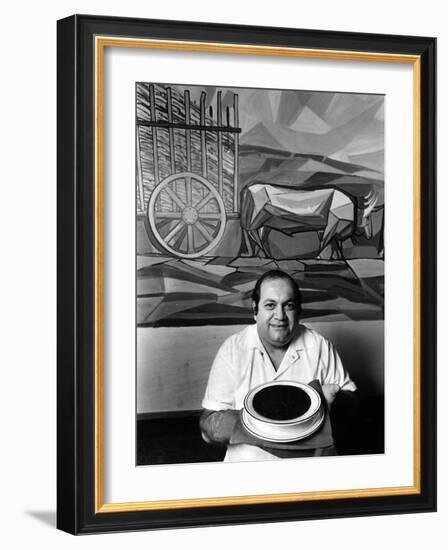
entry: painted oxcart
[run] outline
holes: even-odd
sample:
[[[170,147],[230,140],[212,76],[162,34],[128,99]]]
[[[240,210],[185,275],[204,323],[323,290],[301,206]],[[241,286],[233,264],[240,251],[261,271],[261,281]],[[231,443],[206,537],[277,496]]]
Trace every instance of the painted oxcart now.
[[[362,167],[332,160],[322,155],[292,153],[249,144],[247,126],[240,149],[239,95],[228,89],[223,91],[190,86],[137,83],[137,210],[144,221],[153,252],[189,259],[211,256],[233,257],[247,255],[277,258],[304,257],[343,258],[351,240],[375,242],[376,250],[366,251],[373,256],[382,254],[384,209],[383,184],[380,174]],[[246,113],[242,107],[242,122]],[[258,166],[255,174],[252,164]]]

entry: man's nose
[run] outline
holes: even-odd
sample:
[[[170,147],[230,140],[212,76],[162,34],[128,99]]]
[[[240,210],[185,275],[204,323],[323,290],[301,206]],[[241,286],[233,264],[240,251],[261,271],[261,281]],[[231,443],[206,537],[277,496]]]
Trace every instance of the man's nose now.
[[[275,309],[275,315],[276,319],[283,320],[285,317],[285,311],[283,307],[279,304]]]

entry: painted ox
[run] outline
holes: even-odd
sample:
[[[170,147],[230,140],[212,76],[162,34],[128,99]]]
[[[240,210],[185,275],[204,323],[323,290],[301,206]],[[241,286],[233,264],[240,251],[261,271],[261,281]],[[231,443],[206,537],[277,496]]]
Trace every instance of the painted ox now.
[[[351,197],[342,191],[334,188],[327,188],[311,190],[302,190],[265,184],[255,183],[245,188],[242,195],[241,208],[241,223],[252,241],[267,255],[264,243],[265,228],[275,229],[289,235],[312,231],[317,232],[320,239],[319,255],[329,244],[331,249],[331,257],[342,258],[342,242],[353,234],[356,228],[358,212]],[[370,229],[368,216],[362,215],[358,219],[363,225],[367,234]]]

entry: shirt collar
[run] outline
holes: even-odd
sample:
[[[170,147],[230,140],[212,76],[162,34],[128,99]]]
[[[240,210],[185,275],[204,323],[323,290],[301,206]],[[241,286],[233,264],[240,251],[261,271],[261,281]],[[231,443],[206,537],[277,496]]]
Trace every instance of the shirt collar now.
[[[294,336],[288,346],[288,350],[292,350],[298,352],[304,349],[303,334],[303,325],[298,324],[295,336]],[[257,327],[255,323],[251,328],[249,340],[249,347],[254,349],[258,349],[261,353],[265,353],[266,351],[260,338],[258,334]]]

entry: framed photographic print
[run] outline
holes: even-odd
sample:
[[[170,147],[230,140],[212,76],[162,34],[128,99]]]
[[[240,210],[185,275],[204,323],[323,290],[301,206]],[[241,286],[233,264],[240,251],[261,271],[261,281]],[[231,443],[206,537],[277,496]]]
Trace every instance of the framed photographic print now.
[[[435,272],[435,39],[427,38],[74,15],[58,22],[58,527],[72,534],[429,511],[436,509]]]

